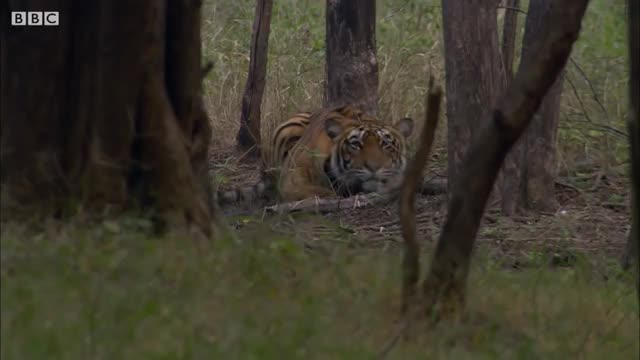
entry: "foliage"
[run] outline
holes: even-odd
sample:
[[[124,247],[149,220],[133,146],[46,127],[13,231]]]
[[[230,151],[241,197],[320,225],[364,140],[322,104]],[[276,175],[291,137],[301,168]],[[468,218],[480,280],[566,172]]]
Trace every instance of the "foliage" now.
[[[260,227],[242,240],[226,239],[211,245],[196,244],[179,237],[153,238],[146,234],[148,223],[126,219],[89,228],[73,225],[46,224],[42,233],[14,226],[4,226],[1,240],[1,358],[8,359],[63,358],[67,359],[214,358],[272,359],[293,358],[372,358],[397,332],[401,251],[364,251],[335,245],[325,251],[306,251],[302,243]],[[621,276],[616,264],[606,269],[609,280],[603,280],[586,259],[578,257],[572,267],[551,269],[544,260],[521,271],[505,271],[504,266],[481,255],[470,280],[470,320],[463,324],[443,324],[432,332],[417,331],[418,336],[397,344],[390,354],[394,358],[460,358],[505,357],[559,359],[569,358],[633,358],[638,352],[638,312],[631,280]],[[344,241],[349,235],[341,231]]]

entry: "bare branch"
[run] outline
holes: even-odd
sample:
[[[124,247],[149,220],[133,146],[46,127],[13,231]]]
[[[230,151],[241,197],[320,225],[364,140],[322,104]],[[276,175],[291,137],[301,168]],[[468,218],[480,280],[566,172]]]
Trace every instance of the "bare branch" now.
[[[419,245],[416,238],[415,199],[416,191],[421,181],[423,169],[426,167],[432,147],[439,118],[442,93],[440,86],[434,88],[433,77],[430,77],[426,108],[427,108],[419,146],[413,159],[406,167],[400,196],[399,211],[402,234],[405,244],[403,264],[403,311],[407,310],[415,294],[415,290],[419,279]]]

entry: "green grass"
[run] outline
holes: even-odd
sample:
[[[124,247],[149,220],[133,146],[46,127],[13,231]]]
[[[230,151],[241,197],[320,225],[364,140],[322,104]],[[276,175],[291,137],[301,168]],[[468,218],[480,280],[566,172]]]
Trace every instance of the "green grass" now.
[[[209,245],[197,244],[178,236],[153,239],[143,234],[145,222],[126,221],[87,228],[71,225],[59,226],[47,225],[42,233],[27,232],[16,226],[4,226],[1,239],[1,316],[2,359],[311,359],[371,359],[397,334],[400,269],[401,258],[398,251],[366,251],[340,246],[325,252],[307,252],[299,242],[271,235],[262,227],[241,240],[229,238]],[[411,338],[394,346],[389,358],[406,359],[429,358],[548,358],[632,359],[638,354],[638,308],[632,283],[611,269],[607,282],[582,259],[574,267],[554,270],[541,265],[520,271],[507,271],[481,254],[476,258],[469,284],[469,320],[459,324],[445,323],[434,329],[416,328]]]

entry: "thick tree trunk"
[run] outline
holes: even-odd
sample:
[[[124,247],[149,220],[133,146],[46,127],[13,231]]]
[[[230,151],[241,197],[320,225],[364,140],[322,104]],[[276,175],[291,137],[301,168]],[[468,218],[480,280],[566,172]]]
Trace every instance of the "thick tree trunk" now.
[[[364,110],[375,115],[377,108],[378,70],[376,53],[375,20],[375,0],[327,0],[326,7],[326,80],[325,107],[347,104],[361,105]]]
[[[461,171],[462,160],[466,153],[473,135],[495,102],[497,93],[501,86],[502,79],[498,46],[498,39],[496,15],[496,2],[492,0],[469,1],[465,0],[442,0],[442,15],[443,19],[446,84],[446,103],[448,134],[448,179],[455,179]],[[449,182],[449,192],[451,192],[453,182]]]
[[[526,205],[529,209],[549,211],[557,207],[555,192],[557,133],[564,74],[564,69],[552,87],[546,95],[530,126],[525,133],[524,142],[525,149],[524,159],[521,163],[523,176],[523,186]],[[529,56],[532,46],[537,40],[548,25],[547,16],[558,4],[551,0],[530,1],[523,39],[522,58]]]
[[[423,284],[426,302],[426,310],[430,313],[434,311],[442,315],[452,315],[459,312],[464,305],[466,297],[466,284],[470,263],[471,252],[484,210],[498,172],[507,154],[529,124],[547,92],[552,86],[565,65],[573,45],[579,34],[581,21],[587,6],[588,0],[564,0],[562,6],[555,7],[548,15],[544,32],[527,57],[523,58],[522,64],[513,82],[504,92],[493,112],[493,116],[473,142],[465,158],[464,166],[458,176],[451,178],[453,183],[447,218],[439,238],[429,274]],[[442,5],[452,2],[448,0]]]
[[[268,42],[270,30],[271,15],[273,2],[272,0],[257,0],[257,4],[255,13],[251,43],[249,71],[242,102],[240,126],[236,139],[238,146],[241,151],[248,151],[249,157],[256,157],[260,154],[261,134],[260,136],[261,125],[261,107],[264,89],[267,66],[268,50]]]
[[[505,159],[499,181],[502,213],[506,216],[511,216],[520,211],[524,204],[524,196],[522,186],[522,176],[521,165],[523,153],[523,147],[522,142],[517,142]],[[505,0],[505,12],[502,36],[501,53],[502,66],[504,73],[504,86],[508,86],[513,80],[513,68],[519,4],[519,0]]]
[[[639,304],[640,302],[640,187],[640,5],[638,1],[632,0],[627,2],[628,20],[628,37],[630,72],[629,88],[630,108],[630,113],[628,124],[630,146],[631,172],[632,214],[632,224],[625,255],[625,267],[629,267],[633,262],[635,270],[637,292]]]
[[[60,27],[11,27],[6,16],[1,19],[0,95],[2,190],[2,214],[4,219],[31,216],[36,212],[46,215],[59,215],[78,206],[98,214],[108,210],[123,210],[140,206],[156,210],[164,225],[195,226],[206,235],[210,235],[213,214],[205,159],[211,133],[202,102],[200,51],[200,1],[152,0],[98,2],[79,2],[59,0]],[[50,0],[21,1],[22,8],[8,11],[51,8]]]

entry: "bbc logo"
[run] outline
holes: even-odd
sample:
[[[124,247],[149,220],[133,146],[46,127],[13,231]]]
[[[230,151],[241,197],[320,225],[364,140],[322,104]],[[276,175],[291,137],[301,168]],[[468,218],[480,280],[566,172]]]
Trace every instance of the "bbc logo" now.
[[[11,12],[11,26],[59,26],[59,12]]]

